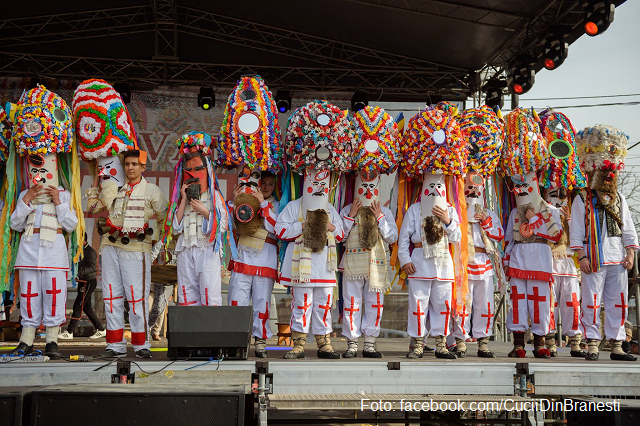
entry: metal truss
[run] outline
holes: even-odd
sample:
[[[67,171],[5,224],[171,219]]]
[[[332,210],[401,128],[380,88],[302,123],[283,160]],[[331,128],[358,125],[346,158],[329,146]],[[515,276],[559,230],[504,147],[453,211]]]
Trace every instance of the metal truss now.
[[[444,72],[435,74],[429,70],[401,71],[392,69],[371,71],[363,68],[348,68],[273,67],[150,60],[139,60],[16,53],[10,52],[0,52],[0,76],[21,75],[27,68],[36,68],[41,76],[60,79],[81,79],[87,77],[103,78],[112,81],[125,81],[151,85],[166,84],[167,80],[176,85],[207,85],[225,87],[243,74],[260,74],[273,88],[284,87],[294,91],[343,91],[348,88],[357,87],[372,93],[382,90],[385,95],[396,96],[418,96],[423,98],[427,94],[457,95],[469,93],[469,88],[461,81],[462,76]]]
[[[152,7],[154,20],[155,42],[155,53],[154,58],[164,58],[170,60],[178,60],[178,41],[177,12],[175,0],[152,0]]]

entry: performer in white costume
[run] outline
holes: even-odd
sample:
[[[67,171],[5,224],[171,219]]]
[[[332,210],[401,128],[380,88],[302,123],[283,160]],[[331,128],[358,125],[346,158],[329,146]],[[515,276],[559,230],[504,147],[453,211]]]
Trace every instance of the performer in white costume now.
[[[463,175],[468,153],[455,116],[439,110],[429,109],[418,114],[411,119],[405,132],[402,150],[403,156],[401,167],[410,179],[423,175],[420,201],[410,206],[404,217],[399,236],[398,255],[401,267],[407,275],[409,295],[408,324],[407,331],[414,340],[412,351],[407,354],[407,358],[421,358],[423,354],[423,339],[427,332],[426,319],[428,313],[430,326],[429,332],[436,340],[436,357],[450,359],[457,357],[446,348],[445,338],[450,332],[450,318],[453,312],[452,305],[453,284],[455,280],[454,263],[449,250],[449,243],[461,242],[460,223],[456,209],[447,202],[446,175]],[[410,243],[415,249],[410,253]]]
[[[574,357],[584,357],[587,353],[580,348],[582,337],[579,325],[580,321],[580,289],[577,271],[573,256],[574,251],[569,248],[570,234],[569,223],[571,218],[570,208],[568,204],[570,191],[583,189],[586,183],[578,162],[575,131],[570,121],[564,114],[552,110],[541,113],[543,134],[549,147],[550,160],[548,166],[539,172],[539,181],[545,201],[560,210],[563,234],[559,242],[551,245],[553,258],[553,283],[552,288],[555,301],[552,311],[550,330],[545,339],[551,357],[557,357],[556,332],[560,314],[563,336],[568,336],[571,349],[570,354]]]
[[[467,203],[468,235],[468,271],[470,303],[471,310],[467,311],[467,304],[464,304],[454,317],[453,334],[456,344],[456,355],[463,358],[466,354],[466,341],[469,337],[469,332],[473,330],[473,336],[478,341],[478,357],[492,358],[496,356],[488,349],[489,337],[493,334],[494,302],[494,276],[503,277],[501,261],[496,245],[502,242],[504,234],[500,220],[494,212],[484,206],[484,191],[486,179],[493,175],[500,159],[505,136],[504,123],[490,107],[484,105],[479,108],[465,110],[459,117],[461,131],[470,151],[467,164],[464,189],[465,199]]]
[[[271,93],[260,77],[244,76],[238,83],[230,95],[225,112],[218,145],[218,165],[230,167],[236,166],[238,172],[238,185],[232,199],[228,201],[233,217],[238,254],[238,258],[231,261],[229,268],[232,272],[229,283],[228,302],[229,306],[253,306],[253,324],[252,331],[255,347],[255,355],[260,358],[267,358],[266,341],[273,334],[269,323],[272,289],[278,274],[278,252],[277,239],[274,233],[279,203],[274,196],[276,175],[282,172],[283,145],[281,141],[276,104]]]
[[[375,339],[379,335],[383,311],[384,295],[391,285],[388,279],[388,245],[397,242],[398,230],[391,210],[381,205],[379,197],[379,186],[382,173],[391,174],[397,169],[400,154],[398,128],[392,117],[380,108],[367,106],[354,114],[351,120],[356,134],[358,144],[353,168],[359,172],[355,180],[354,201],[343,208],[341,213],[346,241],[346,247],[338,270],[343,271],[342,292],[343,300],[342,333],[348,340],[348,348],[343,357],[348,358],[357,356],[358,338],[364,333],[363,357],[374,358],[381,358],[383,354],[376,349]]]
[[[634,253],[638,248],[638,236],[625,197],[617,191],[618,173],[624,168],[624,160],[627,154],[628,136],[618,129],[604,125],[596,125],[579,132],[577,137],[578,153],[581,168],[587,175],[587,190],[574,198],[571,214],[570,248],[577,253],[582,274],[582,311],[581,322],[588,344],[587,360],[599,360],[598,348],[601,339],[600,328],[600,308],[603,302],[606,313],[604,330],[612,348],[610,356],[611,360],[635,361],[637,357],[623,352],[621,345],[626,336],[624,326],[628,311],[628,270],[633,267]]]
[[[325,101],[313,101],[295,111],[289,122],[286,145],[288,160],[294,172],[304,172],[303,197],[287,204],[279,215],[275,228],[276,234],[280,239],[291,241],[287,247],[281,271],[280,282],[291,287],[293,297],[292,302],[291,328],[294,348],[283,356],[288,359],[303,358],[307,333],[314,333],[318,348],[318,358],[338,359],[341,355],[332,348],[329,337],[332,327],[333,289],[336,285],[337,257],[336,243],[344,240],[344,235],[341,217],[329,200],[329,196],[332,171],[343,172],[351,169],[351,156],[355,149],[355,136],[350,123],[343,112],[337,107]]]
[[[28,190],[21,191],[10,219],[11,230],[22,233],[15,261],[14,268],[19,271],[21,323],[23,327],[19,345],[12,353],[32,353],[36,329],[42,323],[46,328],[46,339],[45,354],[53,358],[60,356],[57,343],[59,327],[65,323],[66,288],[67,276],[70,271],[69,254],[64,234],[68,234],[74,245],[78,242],[71,234],[78,226],[77,212],[82,214],[74,197],[69,191],[74,184],[79,184],[79,176],[74,176],[74,172],[79,172],[70,110],[63,99],[43,86],[39,85],[23,94],[18,103],[12,135],[13,149],[22,156],[23,166],[27,168]],[[70,170],[66,167],[74,160]]]
[[[534,337],[534,356],[538,358],[547,358],[551,355],[545,345],[545,336],[549,333],[551,322],[551,307],[553,303],[553,295],[551,288],[553,281],[553,259],[549,242],[556,243],[561,239],[562,231],[559,210],[545,202],[542,198],[539,189],[537,174],[549,161],[547,147],[535,117],[529,111],[518,108],[505,116],[507,139],[498,171],[504,176],[510,178],[514,193],[517,207],[512,210],[509,216],[505,236],[506,247],[504,262],[506,274],[510,277],[511,295],[512,305],[507,316],[507,328],[514,335],[514,349],[509,353],[510,357],[525,357],[524,342],[525,333],[530,327]]]

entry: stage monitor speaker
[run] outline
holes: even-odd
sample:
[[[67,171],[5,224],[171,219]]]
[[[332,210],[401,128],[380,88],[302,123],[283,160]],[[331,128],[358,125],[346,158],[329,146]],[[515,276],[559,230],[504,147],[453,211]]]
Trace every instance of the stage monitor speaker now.
[[[15,426],[21,426],[23,423],[23,412],[28,413],[30,394],[34,389],[39,389],[36,387],[0,387],[0,425]]]
[[[95,384],[66,384],[62,386],[53,386],[42,388],[33,392],[31,406],[31,426],[89,425],[94,426],[138,425],[174,425],[221,426],[244,425],[245,396],[243,391],[232,387],[227,390],[213,390],[209,387],[200,385],[179,386],[175,385]]]
[[[247,359],[252,325],[252,308],[248,306],[169,306],[167,320],[168,358],[173,359],[208,359],[212,358]]]

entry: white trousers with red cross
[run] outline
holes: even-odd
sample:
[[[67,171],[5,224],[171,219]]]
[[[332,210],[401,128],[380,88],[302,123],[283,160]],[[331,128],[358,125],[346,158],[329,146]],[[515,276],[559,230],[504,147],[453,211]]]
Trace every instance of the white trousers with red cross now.
[[[571,337],[581,333],[580,326],[580,287],[577,277],[564,276],[554,275],[554,282],[552,286],[555,297],[555,306],[553,313],[550,329],[551,333],[557,331],[557,324],[560,319],[561,322],[563,335]]]
[[[124,336],[124,297],[129,302],[129,322],[131,329],[131,342],[135,351],[150,348],[148,337],[148,319],[149,314],[148,301],[151,284],[151,261],[148,253],[126,251],[120,248],[111,246],[103,246],[101,257],[102,290],[107,322],[107,330],[106,334],[107,348],[120,353],[125,353],[127,349],[127,342]]]
[[[253,323],[252,330],[253,336],[262,339],[266,339],[272,337],[272,332],[269,321],[271,297],[275,279],[266,277],[249,275],[240,273],[233,271],[231,275],[229,283],[228,296],[228,306],[249,306],[251,303],[253,307]]]
[[[38,327],[42,324],[46,327],[57,327],[63,325],[65,322],[67,290],[66,283],[66,271],[62,270],[19,269],[20,289],[20,303],[21,323],[23,327]]]
[[[606,314],[604,328],[606,339],[625,340],[626,336],[624,325],[628,311],[628,271],[620,264],[602,266],[599,271],[588,274],[582,274],[582,314],[581,321],[586,339],[602,339],[599,329],[600,323],[600,308],[603,301]]]
[[[331,310],[333,302],[333,287],[308,287],[292,286],[292,300],[291,305],[292,313],[290,322],[291,330],[297,332],[309,334],[310,330],[313,335],[326,335],[332,331],[332,315]]]
[[[412,337],[424,337],[428,331],[430,335],[435,337],[442,336],[447,336],[450,332],[450,318],[452,313],[451,309],[452,287],[451,281],[429,280],[408,279],[409,299],[408,319],[407,332]],[[426,320],[429,315],[430,329],[427,331]]]
[[[345,279],[342,284],[343,306],[342,335],[350,339],[356,339],[362,335],[377,337],[380,332],[380,327],[383,309],[384,297],[384,293],[369,290],[368,279]]]
[[[454,317],[452,335],[457,339],[466,340],[469,336],[469,332],[472,326],[473,337],[477,339],[491,336],[493,332],[494,304],[494,289],[493,276],[489,276],[483,279],[468,281],[468,291],[472,298],[471,312],[468,312],[466,305],[462,307],[462,312],[458,315]],[[473,313],[473,318],[471,321],[471,313]]]
[[[534,280],[528,280],[512,277],[510,279],[511,293],[510,295],[512,306],[507,316],[507,328],[509,332],[526,332],[530,327],[533,334],[543,336],[549,333],[551,320],[551,304],[550,300],[551,292],[551,287],[549,282]],[[529,316],[531,319],[531,328],[528,323]]]
[[[200,247],[193,246],[180,251],[177,255],[178,302],[179,306],[222,306],[221,285],[221,269],[220,254],[214,252],[211,246]]]

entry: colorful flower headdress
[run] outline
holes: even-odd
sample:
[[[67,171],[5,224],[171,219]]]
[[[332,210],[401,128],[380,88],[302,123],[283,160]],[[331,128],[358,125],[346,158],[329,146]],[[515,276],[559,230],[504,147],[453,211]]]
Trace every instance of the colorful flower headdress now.
[[[208,156],[211,150],[211,143],[212,141],[211,136],[204,132],[190,131],[175,142],[181,154],[182,155],[189,152],[201,152],[203,155]]]
[[[442,101],[437,104],[436,104],[435,108],[442,111],[447,113],[452,116],[457,117],[459,112],[456,104],[450,101]]]
[[[310,167],[323,170],[342,171],[352,170],[352,157],[356,149],[355,133],[351,124],[345,113],[336,106],[326,101],[313,101],[295,111],[289,119],[286,143],[287,160],[294,171],[301,172]]]
[[[427,173],[442,173],[448,175],[463,175],[466,167],[468,152],[466,142],[461,133],[457,118],[451,114],[438,109],[428,109],[419,113],[410,120],[404,134],[401,166],[408,177],[415,177]]]
[[[217,165],[222,166],[233,166],[245,164],[252,168],[256,167],[275,173],[281,172],[283,167],[282,160],[283,152],[276,104],[271,93],[260,76],[251,77],[247,75],[240,80],[230,95],[226,106],[218,140],[218,152]]]
[[[120,95],[113,87],[103,80],[91,79],[82,82],[75,90],[72,104],[76,133],[82,158],[88,160],[117,155],[128,150],[137,149],[137,139],[133,123],[126,106]]]
[[[0,106],[0,162],[4,164],[7,160],[9,155],[9,149],[11,138],[11,130],[6,124],[9,120],[7,115],[4,109]]]
[[[542,124],[542,132],[547,144],[550,156],[549,163],[540,173],[538,179],[540,185],[546,188],[553,187],[563,187],[570,190],[577,188],[582,188],[586,186],[586,181],[579,167],[577,152],[575,131],[570,121],[564,114],[552,110],[541,116]]]
[[[496,168],[500,159],[505,138],[505,127],[503,122],[490,107],[484,105],[478,108],[468,109],[462,112],[458,118],[462,134],[468,144],[469,154],[467,165],[467,173],[477,173],[485,177],[492,175]]]
[[[522,175],[531,172],[536,172],[541,169],[548,163],[549,157],[547,146],[545,141],[541,133],[537,119],[533,112],[521,108],[517,108],[505,116],[506,137],[506,141],[498,168],[498,172],[504,176]]]
[[[17,109],[13,128],[12,139],[16,146],[16,150],[20,155],[43,154],[71,152],[74,134],[70,110],[65,101],[58,95],[48,90],[43,85],[39,85],[35,88],[31,89],[23,94],[17,104]]]
[[[354,169],[360,170],[375,171],[379,173],[392,174],[396,169],[400,160],[400,138],[396,122],[385,110],[379,107],[371,107],[367,106],[354,114],[351,119],[352,124],[356,134],[357,147],[354,164]]]
[[[621,171],[625,165],[624,160],[627,154],[627,148],[629,137],[623,131],[611,126],[598,124],[594,126],[586,128],[578,132],[577,139],[578,156],[582,170],[587,172],[605,167],[614,168]]]

